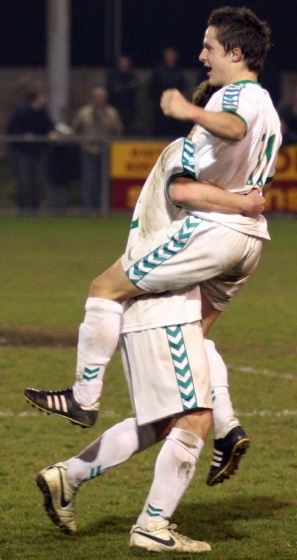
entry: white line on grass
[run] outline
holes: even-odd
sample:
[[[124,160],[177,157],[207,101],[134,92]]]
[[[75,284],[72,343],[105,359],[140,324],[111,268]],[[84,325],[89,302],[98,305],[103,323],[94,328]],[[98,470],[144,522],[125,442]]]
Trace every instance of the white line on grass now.
[[[21,418],[26,417],[40,417],[40,412],[42,411],[30,412],[25,412],[27,411],[16,413],[12,411],[0,411],[0,418],[13,417],[17,417]],[[106,411],[100,412],[100,416],[103,417],[111,417],[109,418],[116,417],[120,417],[120,414],[112,410],[108,410]],[[45,411],[44,414],[46,414]]]
[[[0,416],[1,418],[12,417],[34,417],[38,416],[39,413],[37,412],[25,412],[15,413],[11,411],[0,411]],[[1,560],[1,557],[0,559]]]
[[[256,416],[265,417],[269,416],[270,417],[277,417],[296,416],[297,414],[297,410],[289,410],[285,409],[281,411],[262,410],[258,411],[259,410],[255,410],[251,412],[240,412],[236,411],[236,415],[240,417],[252,417]]]
[[[240,371],[247,374],[258,375],[262,375],[275,378],[294,380],[296,379],[296,375],[271,371],[267,369],[257,369],[252,367],[238,366],[228,364],[228,369]],[[238,415],[248,417],[259,416],[263,417],[268,416],[280,417],[287,416],[297,416],[297,410],[289,410],[285,409],[281,411],[262,410],[258,411],[256,410],[249,412],[237,412]],[[13,417],[37,417],[41,412],[25,412],[15,413],[11,411],[0,411],[0,418]],[[112,410],[100,411],[100,415],[106,417],[119,417],[120,415],[116,412]]]
[[[282,373],[271,371],[267,369],[262,370],[251,367],[238,366],[230,365],[231,364],[227,365],[227,366],[229,370],[235,370],[240,371],[244,373],[255,375],[264,375],[264,376],[277,378],[293,380],[296,379],[296,375],[291,374],[287,373]]]
[[[254,410],[250,412],[240,412],[236,411],[236,415],[240,417],[252,417],[257,416],[264,417],[268,416],[273,417],[278,417],[297,416],[297,410],[291,410],[285,409],[280,411],[262,410]],[[21,418],[32,417],[36,417],[40,415],[40,412],[25,412],[15,413],[11,411],[0,411],[0,418],[17,417]],[[113,418],[119,417],[120,415],[114,411],[110,410],[101,414],[101,416]]]

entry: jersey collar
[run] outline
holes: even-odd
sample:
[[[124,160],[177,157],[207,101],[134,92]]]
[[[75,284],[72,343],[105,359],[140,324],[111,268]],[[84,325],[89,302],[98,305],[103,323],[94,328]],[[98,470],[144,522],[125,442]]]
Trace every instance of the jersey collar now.
[[[249,83],[260,86],[261,87],[262,87],[260,83],[252,80],[243,80],[235,82],[234,81],[233,85],[244,84]]]

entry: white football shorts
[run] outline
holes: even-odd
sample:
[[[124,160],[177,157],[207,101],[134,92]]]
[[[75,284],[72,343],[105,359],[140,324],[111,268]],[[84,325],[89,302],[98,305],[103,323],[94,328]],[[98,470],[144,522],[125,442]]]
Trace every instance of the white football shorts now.
[[[121,262],[127,276],[136,286],[148,293],[158,293],[178,290],[188,286],[199,284],[216,309],[222,311],[231,299],[242,287],[254,271],[259,261],[263,243],[261,239],[214,222],[204,220],[191,215],[175,220],[169,228],[164,228],[143,239],[122,256]]]
[[[208,363],[202,334],[201,323],[197,322],[177,326],[163,327],[136,332],[125,333],[120,336],[121,355],[133,407],[139,425],[148,423],[183,412],[188,412],[198,408],[212,408],[211,399]]]

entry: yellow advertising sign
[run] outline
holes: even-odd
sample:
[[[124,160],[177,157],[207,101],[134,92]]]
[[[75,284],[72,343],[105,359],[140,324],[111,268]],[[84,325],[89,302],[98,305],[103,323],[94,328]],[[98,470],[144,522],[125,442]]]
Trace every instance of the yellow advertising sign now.
[[[296,183],[291,182],[287,181],[281,182],[275,181],[270,189],[265,196],[265,212],[297,212],[297,188]]]
[[[278,157],[275,178],[275,180],[282,181],[292,181],[297,182],[297,145],[284,146],[286,147],[281,148]]]
[[[112,209],[133,209],[141,189],[147,177],[162,151],[168,144],[167,142],[153,141],[123,141],[110,142],[110,204]],[[266,206],[265,210],[268,212],[297,212],[297,145],[282,147],[279,154],[275,176],[271,188],[266,195]]]
[[[110,175],[111,179],[127,179],[146,179],[152,168],[156,162],[160,154],[168,144],[168,142],[149,141],[116,141],[111,143],[110,156]]]

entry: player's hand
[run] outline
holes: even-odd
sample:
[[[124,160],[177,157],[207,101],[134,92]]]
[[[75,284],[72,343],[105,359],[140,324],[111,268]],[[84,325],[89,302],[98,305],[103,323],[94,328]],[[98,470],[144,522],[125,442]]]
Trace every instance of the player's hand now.
[[[243,213],[247,216],[256,218],[264,211],[265,207],[265,200],[260,191],[260,188],[259,190],[255,189],[253,189],[249,194],[245,196],[245,201],[247,206],[245,212]]]
[[[193,109],[194,105],[186,100],[184,96],[176,89],[170,89],[164,91],[162,95],[160,104],[164,114],[167,116],[170,116],[180,120],[191,120],[192,118]]]

